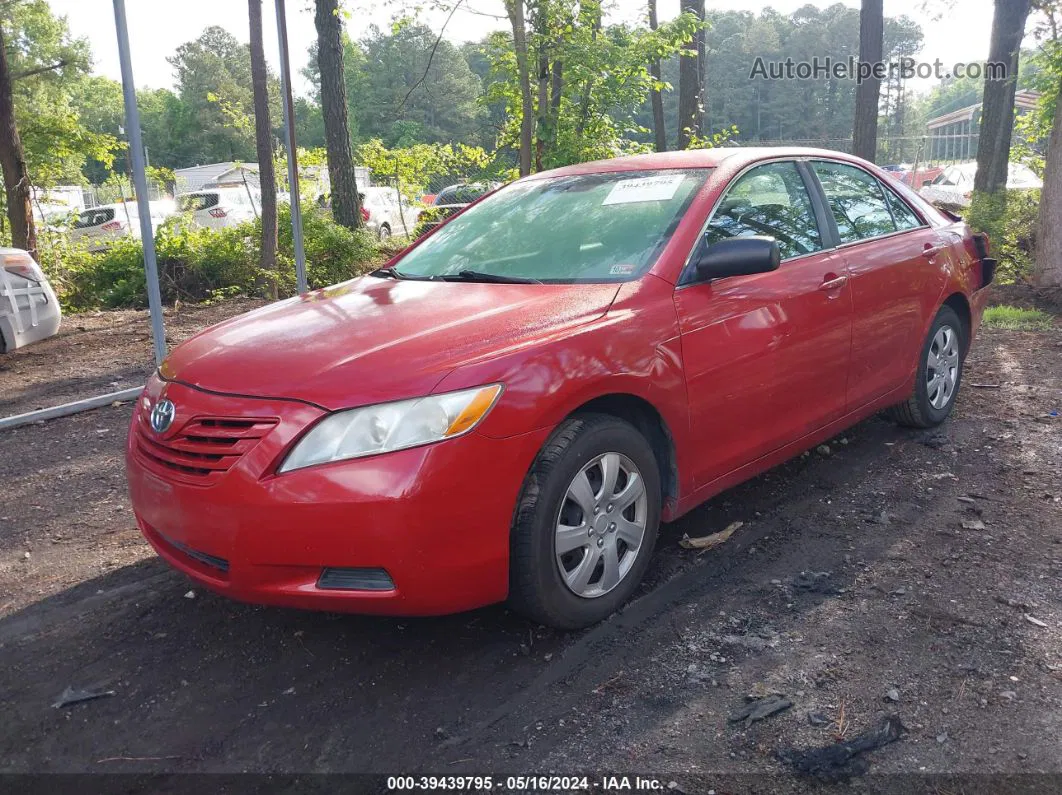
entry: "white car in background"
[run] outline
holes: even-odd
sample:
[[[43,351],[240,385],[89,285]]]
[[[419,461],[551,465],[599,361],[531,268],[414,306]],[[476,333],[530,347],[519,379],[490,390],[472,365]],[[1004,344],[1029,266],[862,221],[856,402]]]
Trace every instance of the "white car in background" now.
[[[11,248],[0,248],[0,353],[8,352],[56,334],[61,322],[61,310],[56,296],[39,266],[25,250]]]
[[[256,218],[260,210],[260,194],[257,190],[241,187],[206,187],[193,192],[181,194],[176,197],[177,210],[182,213],[191,212],[195,224],[202,227],[217,229],[231,227]]]
[[[141,234],[138,205],[133,201],[99,206],[82,211],[72,225],[69,234],[71,241],[86,243],[89,251],[101,251],[114,241],[126,237],[140,239]],[[152,224],[154,229],[174,212],[172,201],[161,200],[149,202]]]
[[[917,191],[927,200],[937,206],[961,208],[970,206],[977,167],[976,162],[961,164],[947,167],[930,182]],[[1037,189],[1043,186],[1042,180],[1027,166],[1011,162],[1008,166],[1007,189],[1018,190]]]
[[[368,229],[372,231],[381,239],[386,239],[394,235],[411,235],[416,227],[418,220],[423,208],[409,203],[395,188],[382,186],[365,187],[359,194],[363,219]]]

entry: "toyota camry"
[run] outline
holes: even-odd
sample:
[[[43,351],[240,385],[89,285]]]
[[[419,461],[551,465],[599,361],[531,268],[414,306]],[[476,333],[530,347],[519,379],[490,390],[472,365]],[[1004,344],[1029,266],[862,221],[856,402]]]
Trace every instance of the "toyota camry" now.
[[[149,380],[133,417],[126,450],[130,487],[138,525],[160,556],[200,583],[222,594],[250,602],[362,613],[439,615],[503,601],[534,620],[568,629],[603,620],[629,598],[648,568],[661,521],[673,521],[706,500],[883,410],[901,424],[925,428],[943,422],[956,402],[965,356],[978,327],[994,265],[986,240],[865,161],[826,150],[721,148],[612,159],[539,173],[500,188],[451,218],[374,273],[273,304],[213,327],[177,347]]]

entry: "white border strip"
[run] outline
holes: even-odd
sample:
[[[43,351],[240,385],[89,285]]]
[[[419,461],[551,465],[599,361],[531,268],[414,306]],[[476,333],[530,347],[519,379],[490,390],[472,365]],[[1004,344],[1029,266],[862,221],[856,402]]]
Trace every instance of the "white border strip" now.
[[[117,401],[128,401],[138,398],[144,387],[133,388],[72,402],[49,408],[29,412],[0,419],[0,431],[70,415],[81,412],[107,406]]]

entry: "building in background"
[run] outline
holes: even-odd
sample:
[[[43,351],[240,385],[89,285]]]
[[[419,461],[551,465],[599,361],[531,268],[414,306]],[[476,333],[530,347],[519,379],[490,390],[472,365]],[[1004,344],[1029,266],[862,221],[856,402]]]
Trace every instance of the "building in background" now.
[[[929,138],[925,158],[929,161],[968,161],[976,158],[981,114],[981,103],[976,103],[931,119],[926,123]],[[1041,96],[1038,92],[1022,88],[1015,93],[1015,118],[1034,109]]]

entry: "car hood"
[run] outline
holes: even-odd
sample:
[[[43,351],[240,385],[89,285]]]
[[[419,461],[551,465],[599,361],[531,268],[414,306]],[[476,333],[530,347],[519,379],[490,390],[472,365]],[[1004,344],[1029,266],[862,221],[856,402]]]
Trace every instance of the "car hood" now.
[[[306,401],[333,410],[427,394],[456,366],[526,344],[569,326],[584,324],[604,315],[619,289],[616,284],[539,285],[399,280],[367,276],[270,305],[210,328],[177,347],[161,366],[162,377],[215,392]]]

